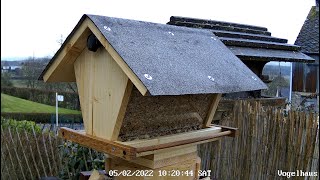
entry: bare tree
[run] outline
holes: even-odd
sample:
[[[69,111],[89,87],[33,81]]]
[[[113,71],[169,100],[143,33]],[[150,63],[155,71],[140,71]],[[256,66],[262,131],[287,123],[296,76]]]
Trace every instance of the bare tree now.
[[[77,87],[75,83],[67,83],[67,89],[68,87],[70,91],[71,89],[71,92],[77,93]],[[59,40],[58,38],[57,43],[61,44],[59,45],[62,46],[63,42],[64,44],[65,38],[61,33]]]
[[[37,88],[37,87],[39,84],[38,78],[45,66],[46,62],[44,58],[40,59],[39,58],[37,59],[33,57],[32,57],[23,62],[22,65],[22,72],[23,76],[26,81],[26,83],[27,87],[32,88]]]
[[[61,47],[62,45],[65,40],[65,39],[61,33],[59,40],[58,38],[57,43],[60,44]]]

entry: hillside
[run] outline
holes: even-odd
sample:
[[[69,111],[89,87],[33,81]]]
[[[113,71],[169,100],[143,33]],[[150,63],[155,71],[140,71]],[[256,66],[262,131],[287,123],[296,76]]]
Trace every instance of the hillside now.
[[[55,113],[55,109],[56,110],[54,106],[51,106],[26,100],[12,96],[11,96],[4,94],[1,93],[1,112],[12,112],[31,113]],[[81,112],[79,111],[66,109],[64,108],[58,108],[59,114],[80,114]]]
[[[278,76],[280,73],[281,70],[281,75],[284,76],[290,76],[291,67],[289,66],[283,66],[283,65],[279,67],[279,65],[271,64],[266,64],[263,70],[263,74],[265,75],[274,76]]]

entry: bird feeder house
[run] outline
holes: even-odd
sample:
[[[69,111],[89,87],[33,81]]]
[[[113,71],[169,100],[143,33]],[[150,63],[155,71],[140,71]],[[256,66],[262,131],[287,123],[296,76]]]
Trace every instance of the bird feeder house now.
[[[197,144],[218,140],[222,136],[234,136],[237,129],[210,124],[214,115],[222,93],[227,93],[265,89],[266,85],[213,34],[206,30],[116,18],[93,15],[84,15],[47,66],[40,77],[46,82],[76,82],[78,89],[85,131],[77,131],[66,128],[60,128],[60,135],[64,138],[108,154],[109,158],[108,169],[118,170],[133,169],[149,169],[154,170],[153,178],[158,178],[157,169],[166,169],[195,170],[199,169],[199,159],[197,155]],[[191,179],[198,174],[194,173]]]

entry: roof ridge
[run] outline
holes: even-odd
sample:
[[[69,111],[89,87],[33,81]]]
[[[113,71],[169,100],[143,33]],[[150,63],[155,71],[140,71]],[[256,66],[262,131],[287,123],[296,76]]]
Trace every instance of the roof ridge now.
[[[242,32],[254,34],[268,35],[271,36],[271,33],[267,31],[264,31],[253,29],[244,28],[232,26],[219,25],[213,24],[209,24],[193,22],[179,21],[171,21],[167,23],[167,24],[179,26],[191,27],[194,28],[201,28],[215,30],[223,30],[233,32]]]
[[[251,29],[263,31],[267,31],[269,30],[265,27],[252,25],[236,23],[230,22],[222,21],[207,19],[193,18],[187,17],[175,16],[171,16],[170,19],[170,21],[177,21],[181,20],[189,22],[197,23],[205,23],[219,25],[226,26],[230,26],[242,28],[247,29]]]

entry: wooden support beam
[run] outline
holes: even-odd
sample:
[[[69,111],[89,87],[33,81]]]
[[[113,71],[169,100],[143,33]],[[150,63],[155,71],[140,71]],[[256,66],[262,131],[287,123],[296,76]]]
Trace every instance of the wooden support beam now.
[[[137,157],[141,157],[154,154],[158,153],[169,152],[176,150],[180,150],[181,149],[186,148],[197,145],[211,142],[220,140],[220,138],[213,138],[211,139],[205,140],[192,143],[183,145],[176,146],[168,148],[162,149],[160,149],[148,151],[137,153]]]
[[[118,138],[122,124],[125,114],[126,110],[130,97],[133,87],[133,85],[131,81],[129,80],[127,83],[126,87],[122,100],[120,108],[118,112],[118,114],[114,127],[112,135],[111,140],[118,140]]]
[[[191,132],[182,133],[178,134],[165,136],[152,139],[148,139],[133,141],[126,142],[116,141],[111,141],[89,135],[82,131],[78,131],[68,128],[63,127],[59,130],[59,134],[61,137],[87,147],[89,147],[101,152],[122,158],[127,160],[131,160],[136,158],[136,157],[159,153],[164,153],[170,151],[178,150],[183,148],[187,148],[199,144],[215,141],[224,136],[234,136],[237,129],[236,128],[222,127],[217,127],[214,125],[209,128],[199,130]]]
[[[119,175],[115,177],[115,179],[120,180],[132,179],[137,180],[147,180],[145,179],[154,180],[170,180],[174,179],[181,180],[194,180],[199,178],[198,175],[198,171],[200,167],[200,162],[199,157],[195,156],[195,154],[194,154],[187,157],[176,157],[175,162],[176,160],[176,163],[171,165],[167,165],[163,164],[163,167],[151,168],[141,165],[123,160],[123,159],[115,157],[116,158],[112,158],[111,165],[111,169],[116,171],[117,172],[129,171],[132,172],[142,171],[146,173],[145,177],[140,175],[134,174],[129,177],[122,174],[117,174]],[[194,172],[191,174],[184,174],[184,176],[176,174],[171,176],[167,174],[169,173],[175,172],[174,171],[186,173],[187,172]],[[164,173],[168,173],[166,174],[162,174]]]
[[[184,140],[177,141],[163,144],[147,146],[145,147],[136,148],[137,153],[148,151],[150,151],[162,149],[178,146],[189,144],[196,142],[198,142],[203,141],[220,137],[225,136],[226,136],[232,133],[231,131],[225,131],[218,133],[214,134],[210,134],[203,137],[193,138],[188,139]]]
[[[92,148],[98,151],[116,156],[128,160],[133,159],[136,157],[136,153],[135,148],[114,142],[99,138],[88,135],[83,131],[77,131],[69,128],[61,127],[59,131],[59,136],[63,138],[80,144],[87,147]]]
[[[44,74],[43,78],[45,82],[75,82],[75,75],[74,71],[73,64],[76,59],[80,54],[86,46],[87,37],[89,36],[91,32],[90,31],[86,24],[86,23],[90,19],[86,19],[83,24],[80,25],[80,26],[69,40],[67,44],[61,49],[59,54],[55,57],[55,59],[51,65]]]
[[[151,139],[144,139],[131,141],[125,142],[116,141],[119,143],[137,148],[143,148],[149,146],[156,146],[165,144],[172,143],[180,141],[184,141],[193,138],[198,138],[205,137],[210,134],[217,134],[221,132],[221,128],[219,127],[209,127],[211,128],[199,129],[201,130],[186,132],[172,135],[168,135],[155,138]]]
[[[213,124],[211,124],[210,127],[218,127],[222,128],[222,131],[231,131],[231,134],[227,135],[231,137],[236,137],[238,134],[238,128],[236,128],[225,126]]]
[[[213,98],[212,103],[209,109],[206,119],[204,121],[204,125],[203,123],[204,128],[207,127],[209,127],[210,126],[215,114],[219,103],[222,95],[221,93],[217,93],[219,94],[215,94],[215,96]]]
[[[137,157],[136,159],[130,160],[128,161],[146,167],[153,169],[160,168],[166,166],[172,165],[190,158],[196,158],[197,156],[197,145],[193,145],[193,146],[175,149],[165,152],[156,153],[151,155],[149,155],[142,157]],[[113,158],[115,157],[110,157]]]

